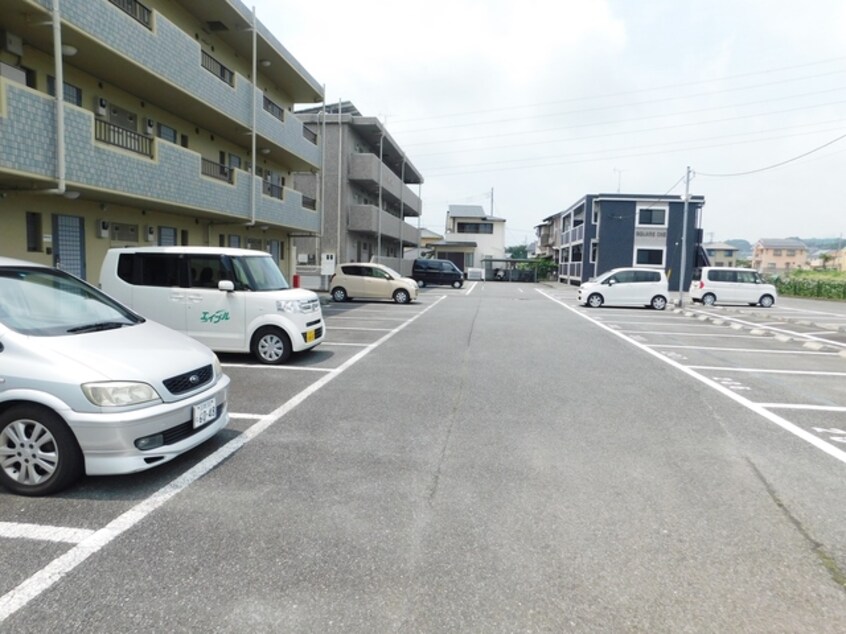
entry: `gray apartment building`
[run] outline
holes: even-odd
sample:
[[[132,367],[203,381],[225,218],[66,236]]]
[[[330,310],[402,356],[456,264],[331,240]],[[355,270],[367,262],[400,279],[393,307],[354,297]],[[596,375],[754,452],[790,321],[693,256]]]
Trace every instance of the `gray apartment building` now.
[[[299,273],[310,281],[303,284],[312,287],[319,283],[314,277],[330,275],[336,263],[347,261],[377,261],[408,274],[410,264],[401,262],[405,248],[418,246],[420,229],[417,224],[406,223],[406,218],[419,218],[422,210],[420,193],[423,177],[377,117],[364,117],[351,102],[343,102],[296,111],[297,116],[323,141],[323,165],[319,173],[309,172],[295,174],[294,187],[309,197],[322,201],[323,224],[319,236],[312,238],[296,238],[296,244]]]
[[[545,218],[543,222],[535,227],[538,240],[536,256],[552,259],[557,263],[559,282],[576,285],[613,268],[637,266],[659,268],[667,272],[671,290],[678,290],[681,278],[683,289],[687,289],[693,267],[707,265],[708,259],[702,247],[701,210],[705,203],[704,196],[691,195],[686,206],[682,196],[642,194],[588,194],[564,210]]]
[[[320,169],[321,145],[316,131],[305,127],[293,113],[294,105],[323,102],[322,87],[240,0],[157,0],[148,4],[135,0],[2,0],[0,27],[0,254],[60,267],[96,283],[102,258],[109,247],[131,245],[211,245],[247,247],[271,252],[285,273],[293,274],[292,235],[315,234],[321,229],[316,201],[291,188],[293,173]]]

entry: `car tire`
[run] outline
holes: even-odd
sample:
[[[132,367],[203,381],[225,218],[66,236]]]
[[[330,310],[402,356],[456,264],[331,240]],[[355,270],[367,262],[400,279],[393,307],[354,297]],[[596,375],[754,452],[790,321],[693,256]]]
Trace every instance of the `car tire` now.
[[[421,279],[422,280],[416,280],[419,288],[424,288],[426,285],[426,281]]]
[[[716,298],[714,294],[710,293],[706,293],[701,300],[703,305],[709,306],[713,306],[716,302]]]
[[[281,364],[287,361],[291,355],[292,351],[292,346],[289,338],[286,332],[277,327],[267,326],[259,329],[253,336],[251,343],[251,352],[261,363],[269,365],[276,365]]]
[[[406,304],[411,301],[411,297],[408,291],[404,289],[397,289],[393,294],[393,298],[396,303],[401,304]]]
[[[21,404],[11,407],[0,415],[0,482],[14,493],[26,496],[39,496],[53,494],[68,487],[80,478],[84,470],[82,453],[72,432],[63,419],[52,411],[41,406]]]
[[[593,293],[587,298],[586,305],[592,308],[598,308],[602,306],[604,302],[603,296],[598,293]]]
[[[653,309],[658,310],[664,310],[667,305],[667,299],[663,296],[657,295],[651,299],[650,305]]]
[[[350,299],[347,294],[346,290],[342,287],[337,287],[332,289],[331,294],[332,297],[335,302],[342,302],[347,301]]]
[[[773,306],[775,302],[774,298],[770,295],[766,294],[761,297],[759,301],[759,305],[765,308],[769,308]]]
[[[453,288],[458,289],[460,289],[463,285],[463,281],[457,280],[452,283]]]

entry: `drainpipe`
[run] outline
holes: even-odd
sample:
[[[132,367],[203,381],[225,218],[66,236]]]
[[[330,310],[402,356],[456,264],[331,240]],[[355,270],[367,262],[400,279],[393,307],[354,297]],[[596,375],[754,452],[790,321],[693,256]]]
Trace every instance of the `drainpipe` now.
[[[252,83],[251,122],[251,164],[250,187],[250,212],[251,220],[245,226],[254,226],[256,223],[256,184],[255,180],[256,172],[256,117],[257,65],[256,61],[257,49],[256,14],[254,5],[252,8],[252,59],[251,63]]]
[[[402,265],[404,258],[404,247],[402,237],[402,233],[404,222],[404,193],[405,185],[404,181],[405,165],[405,158],[404,154],[402,158],[401,169],[400,200],[400,212],[399,216],[400,220],[399,229],[399,264],[400,274],[402,274]]]
[[[64,127],[64,110],[63,67],[61,31],[61,22],[59,4],[59,0],[53,0],[52,21],[52,29],[54,53],[54,63],[56,102],[56,170],[57,188],[43,190],[43,193],[66,195],[66,176]]]

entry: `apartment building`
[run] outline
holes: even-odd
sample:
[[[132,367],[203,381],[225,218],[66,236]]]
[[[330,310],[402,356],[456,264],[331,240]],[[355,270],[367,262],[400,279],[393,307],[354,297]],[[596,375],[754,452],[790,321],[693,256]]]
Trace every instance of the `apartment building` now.
[[[419,246],[419,227],[406,222],[406,218],[419,218],[422,210],[420,191],[424,178],[378,118],[365,116],[349,101],[296,111],[308,130],[323,138],[323,166],[319,174],[312,172],[297,173],[294,179],[295,187],[309,196],[322,199],[323,225],[319,238],[297,238],[296,244],[300,271],[310,288],[325,282],[337,263],[347,261],[369,261],[380,262],[404,273],[410,273],[410,265],[403,267],[404,249]]]
[[[753,250],[752,267],[761,273],[780,274],[799,268],[804,268],[808,266],[808,250],[806,245],[800,240],[793,238],[787,239],[759,239],[754,246]]]
[[[671,290],[679,290],[679,279],[683,279],[682,289],[688,288],[692,268],[708,263],[702,247],[701,209],[705,202],[703,196],[691,196],[685,213],[685,202],[681,196],[641,194],[592,194],[583,197],[564,210],[548,217],[536,227],[538,242],[536,253],[542,257],[553,257],[558,264],[558,278],[560,282],[575,285],[613,268],[639,266],[660,268],[668,272]],[[682,250],[684,250],[684,276],[678,274],[682,267]]]
[[[321,227],[316,201],[291,188],[292,172],[320,169],[320,139],[293,114],[293,104],[322,102],[322,88],[240,0],[43,0],[4,0],[0,20],[0,254],[57,266],[96,283],[102,258],[109,247],[125,245],[218,245],[246,247],[272,252],[284,273],[292,274],[291,234],[317,233]]]

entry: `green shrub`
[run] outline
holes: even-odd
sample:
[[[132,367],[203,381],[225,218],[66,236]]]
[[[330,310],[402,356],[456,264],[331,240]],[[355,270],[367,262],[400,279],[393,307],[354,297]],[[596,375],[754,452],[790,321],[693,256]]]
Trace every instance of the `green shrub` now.
[[[780,294],[787,296],[816,298],[840,300],[846,300],[846,273],[838,271],[824,271],[796,270],[782,276],[775,276],[772,280]]]

